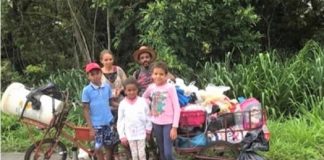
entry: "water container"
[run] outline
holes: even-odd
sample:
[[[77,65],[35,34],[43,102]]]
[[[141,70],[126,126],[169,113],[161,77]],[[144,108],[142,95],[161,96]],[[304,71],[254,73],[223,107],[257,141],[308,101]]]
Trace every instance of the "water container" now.
[[[1,100],[1,104],[0,108],[2,112],[13,115],[20,116],[23,110],[25,103],[27,100],[26,96],[30,93],[30,91],[26,89],[24,85],[20,83],[14,83],[10,84],[6,89],[2,96]],[[40,95],[39,102],[40,100],[41,105],[39,110],[36,110],[32,108],[32,103],[28,101],[25,111],[23,115],[23,117],[29,118],[46,124],[49,124],[53,117],[53,103],[54,101],[54,110],[55,110],[54,114],[56,114],[62,111],[63,106],[63,102],[59,100],[55,99],[53,100],[53,98],[46,95]]]

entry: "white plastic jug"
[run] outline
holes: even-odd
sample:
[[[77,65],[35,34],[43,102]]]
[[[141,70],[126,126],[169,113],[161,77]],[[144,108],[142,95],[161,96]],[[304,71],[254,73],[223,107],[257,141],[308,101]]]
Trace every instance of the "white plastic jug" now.
[[[30,91],[26,89],[24,85],[20,83],[14,83],[10,84],[6,89],[2,96],[1,100],[1,104],[0,108],[2,112],[15,115],[20,116],[23,110],[25,103],[27,100],[26,96],[30,93]],[[26,108],[24,112],[23,117],[29,118],[46,124],[49,124],[53,117],[53,101],[52,97],[50,97],[46,95],[41,95],[40,98],[41,106],[39,110],[36,110],[32,108],[32,106],[31,102],[28,102]],[[59,100],[55,99],[54,100],[54,110],[55,110],[54,114],[56,114],[62,111],[63,106],[63,102]]]

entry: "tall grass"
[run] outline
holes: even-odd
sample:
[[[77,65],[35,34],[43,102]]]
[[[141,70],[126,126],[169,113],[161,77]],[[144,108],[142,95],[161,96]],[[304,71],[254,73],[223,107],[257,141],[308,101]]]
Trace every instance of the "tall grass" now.
[[[299,113],[302,103],[307,109],[311,109],[315,103],[323,97],[324,75],[324,49],[320,45],[313,41],[309,41],[301,51],[294,58],[282,60],[278,57],[278,53],[275,51],[265,53],[261,53],[253,57],[242,57],[242,63],[238,64],[231,64],[231,55],[228,55],[225,62],[210,62],[203,65],[201,71],[196,72],[202,86],[212,83],[218,85],[229,85],[232,89],[228,94],[232,97],[244,96],[247,97],[254,96],[261,100],[264,105],[268,107],[269,111],[272,116],[277,116],[282,114],[289,115],[296,115]]]

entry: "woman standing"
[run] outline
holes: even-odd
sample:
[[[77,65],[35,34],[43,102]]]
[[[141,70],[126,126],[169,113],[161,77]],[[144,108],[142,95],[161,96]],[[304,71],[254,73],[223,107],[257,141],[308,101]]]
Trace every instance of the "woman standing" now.
[[[102,82],[108,83],[111,87],[113,92],[114,97],[119,97],[120,93],[120,92],[123,88],[122,82],[127,79],[127,77],[123,69],[120,67],[116,65],[114,65],[114,57],[111,51],[104,49],[100,54],[100,61],[103,65],[102,70],[103,74],[102,78]]]
[[[116,65],[114,65],[114,56],[111,51],[110,51],[106,49],[100,52],[100,61],[103,65],[103,67],[101,68],[103,75],[102,73],[102,77],[101,81],[104,83],[108,83],[112,89],[113,100],[118,104],[123,98],[122,94],[121,96],[120,94],[123,89],[123,81],[127,79],[127,77],[123,69],[120,67]],[[114,107],[111,108],[114,116],[114,122],[117,122],[117,114],[118,108],[113,108]]]

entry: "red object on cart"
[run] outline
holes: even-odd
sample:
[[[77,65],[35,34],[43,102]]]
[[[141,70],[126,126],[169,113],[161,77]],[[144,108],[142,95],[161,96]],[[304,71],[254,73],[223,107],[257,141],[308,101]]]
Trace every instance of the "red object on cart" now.
[[[182,110],[180,114],[180,117],[179,126],[190,126],[194,127],[196,126],[200,126],[204,124],[206,119],[206,112],[202,110]]]

